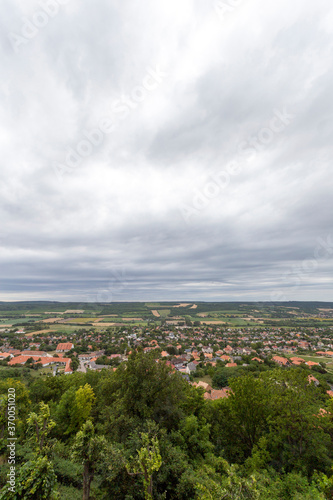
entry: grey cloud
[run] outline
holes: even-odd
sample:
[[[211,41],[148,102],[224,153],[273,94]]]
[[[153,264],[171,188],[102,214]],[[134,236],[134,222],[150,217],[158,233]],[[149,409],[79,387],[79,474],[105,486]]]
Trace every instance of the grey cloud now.
[[[15,54],[7,33],[21,30],[23,15],[31,20],[40,3],[15,1],[2,3],[0,13],[2,30],[0,52],[4,68],[0,80],[0,221],[0,300],[31,299],[95,300],[100,292],[109,289],[120,269],[126,283],[110,292],[114,300],[270,300],[272,292],[281,291],[291,300],[332,300],[332,255],[321,252],[314,271],[303,272],[299,288],[294,283],[305,261],[313,259],[318,240],[332,235],[331,133],[332,129],[332,33],[328,13],[332,8],[328,0],[290,4],[285,0],[274,6],[273,14],[261,0],[257,0],[236,10],[221,23],[209,2],[122,2],[102,0],[96,4],[72,0]],[[94,130],[104,116],[118,122],[115,130],[60,182],[53,169],[54,162],[62,162],[84,137],[84,132]],[[128,115],[123,119],[115,111],[115,103],[141,85],[148,69],[159,66],[168,74],[154,91],[147,92],[144,100],[127,107]],[[211,199],[204,192],[213,175],[226,169],[230,161],[238,162],[243,170]],[[268,142],[260,141],[277,112],[286,109],[295,116],[281,132],[274,132]],[[188,224],[182,215],[184,203],[195,212]],[[205,203],[199,210],[192,203],[199,192]],[[249,155],[238,148],[246,143]]]

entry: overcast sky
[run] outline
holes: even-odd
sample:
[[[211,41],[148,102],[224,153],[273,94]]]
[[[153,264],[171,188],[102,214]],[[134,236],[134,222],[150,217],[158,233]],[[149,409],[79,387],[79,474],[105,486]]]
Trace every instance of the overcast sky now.
[[[320,300],[333,301],[332,155],[333,57],[333,5],[331,0],[220,0],[95,0],[2,0],[0,4],[1,45],[0,100],[0,244],[1,300],[65,300],[86,301],[163,300]]]

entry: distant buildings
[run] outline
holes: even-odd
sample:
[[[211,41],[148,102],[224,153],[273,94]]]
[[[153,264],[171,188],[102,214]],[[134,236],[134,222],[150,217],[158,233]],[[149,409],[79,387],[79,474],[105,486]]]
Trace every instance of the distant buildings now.
[[[48,366],[52,364],[65,364],[64,374],[68,374],[72,373],[72,368],[71,370],[70,364],[72,360],[70,358],[56,357],[36,355],[32,355],[22,352],[17,356],[13,357],[8,363],[9,366],[13,366],[17,364],[25,365],[28,359],[32,359],[34,363],[40,363],[44,367]]]

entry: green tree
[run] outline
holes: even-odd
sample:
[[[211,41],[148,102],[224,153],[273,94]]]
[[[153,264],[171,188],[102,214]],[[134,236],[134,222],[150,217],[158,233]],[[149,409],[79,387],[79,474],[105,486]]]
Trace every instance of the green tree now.
[[[268,424],[267,419],[270,411],[269,404],[269,394],[263,381],[251,375],[247,375],[231,379],[229,383],[231,390],[230,397],[211,402],[207,412],[207,418],[212,427],[211,432],[211,437],[216,447],[216,451],[221,452],[223,448],[229,461],[241,463],[250,456],[254,445],[257,444],[261,436],[268,431]]]
[[[17,438],[23,438],[25,430],[25,423],[31,404],[27,387],[22,382],[8,377],[6,380],[0,381],[0,446],[6,445],[6,440],[8,425],[7,413],[8,405],[7,406],[8,398],[8,389],[12,390],[11,395],[15,394],[15,400],[16,414],[15,425],[16,429],[15,433]]]
[[[9,490],[8,487],[4,487],[0,493],[0,500],[55,500],[60,498],[56,490],[56,476],[54,472],[53,466],[46,456],[38,456],[33,460],[26,462],[20,469],[17,479],[17,486],[14,490]]]
[[[128,435],[133,427],[148,419],[153,420],[157,423],[168,428],[175,427],[183,415],[181,404],[186,400],[186,390],[188,383],[180,377],[178,373],[173,373],[164,361],[156,362],[156,353],[135,352],[129,358],[127,363],[120,365],[116,372],[106,375],[99,387],[99,393],[100,410],[106,422],[107,430],[117,437]]]
[[[33,440],[36,446],[34,456],[34,458],[28,461],[20,468],[17,480],[17,488],[5,486],[0,495],[0,500],[54,500],[59,498],[56,489],[56,477],[53,466],[47,455],[49,448],[46,441],[49,434],[55,424],[50,417],[50,411],[48,406],[41,402],[39,413],[30,413],[27,420],[28,430],[33,429]]]
[[[229,465],[227,461],[223,460],[224,474],[220,480],[213,479],[207,472],[208,467],[204,467],[201,481],[196,484],[197,496],[200,500],[259,500],[260,496],[260,493],[257,488],[256,480],[254,476],[246,477],[242,477],[237,466],[235,465]]]
[[[80,387],[76,390],[74,386],[69,388],[62,396],[56,410],[56,418],[59,428],[62,427],[62,434],[67,435],[77,432],[90,415],[94,404],[95,404],[96,398],[93,389],[87,382],[85,385]]]
[[[74,356],[72,356],[71,359],[70,368],[74,371],[76,371],[80,365],[80,362],[78,358]]]
[[[269,425],[270,431],[268,439],[272,457],[275,461],[277,467],[283,468],[288,472],[294,469],[311,474],[314,469],[322,470],[330,466],[331,461],[329,456],[330,438],[327,428],[327,417],[321,415],[319,411],[324,402],[320,389],[308,381],[308,374],[303,370],[299,368],[288,370],[277,369],[263,373],[261,377],[270,394],[269,404],[270,408]]]
[[[158,439],[155,437],[149,438],[149,433],[141,433],[142,445],[141,449],[137,451],[137,458],[130,457],[130,461],[126,465],[127,470],[130,475],[134,475],[138,474],[142,475],[143,480],[145,500],[153,500],[153,473],[159,470],[162,464],[162,460],[159,449]]]
[[[106,441],[104,436],[96,436],[94,427],[91,420],[87,420],[83,425],[81,430],[76,435],[72,450],[72,459],[76,462],[82,463],[83,467],[83,500],[89,500],[90,494],[91,483],[94,477],[95,473],[104,454],[106,449]]]
[[[222,368],[217,370],[216,370],[212,378],[212,383],[213,387],[222,388],[222,387],[226,387],[228,383],[228,376],[226,372],[226,369]]]
[[[50,417],[50,410],[48,405],[42,402],[41,402],[39,406],[39,413],[31,412],[27,420],[28,430],[33,430],[33,439],[37,445],[36,452],[42,454],[44,451],[44,447],[46,444],[46,440],[49,434],[56,424]]]
[[[212,451],[213,446],[209,439],[209,435],[210,425],[204,421],[200,421],[195,415],[190,415],[180,422],[180,427],[181,443],[182,447],[186,449],[188,457],[192,460],[200,460],[208,453]]]

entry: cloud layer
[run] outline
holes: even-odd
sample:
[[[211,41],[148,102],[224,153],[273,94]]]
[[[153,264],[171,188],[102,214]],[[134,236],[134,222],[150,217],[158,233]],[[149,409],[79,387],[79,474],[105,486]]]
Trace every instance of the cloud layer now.
[[[4,0],[0,6],[1,31],[0,122],[1,167],[0,172],[0,300],[48,299],[63,300],[333,300],[332,157],[333,7],[328,0],[269,3],[262,0],[204,2],[197,0],[126,1],[100,0],[97,4],[84,0]]]

